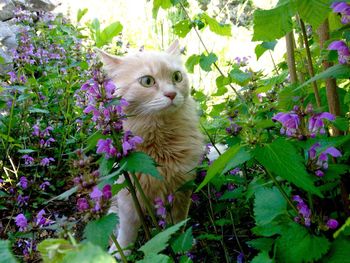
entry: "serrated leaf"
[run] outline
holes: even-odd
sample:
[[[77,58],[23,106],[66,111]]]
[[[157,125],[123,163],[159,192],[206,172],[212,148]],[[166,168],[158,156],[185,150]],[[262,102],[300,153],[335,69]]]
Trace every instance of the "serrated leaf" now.
[[[329,251],[325,257],[324,258],[323,257],[321,262],[326,263],[350,263],[349,250],[350,252],[350,238],[341,236],[343,237],[341,237],[337,238],[331,245],[331,247]]]
[[[248,82],[251,77],[251,74],[244,72],[241,70],[237,68],[235,68],[230,71],[229,75],[231,79],[231,81],[239,85],[244,86]]]
[[[12,253],[10,247],[10,241],[8,240],[0,240],[0,260],[1,262],[12,263],[16,263],[18,262],[15,257]]]
[[[243,197],[243,193],[244,189],[243,187],[239,187],[233,190],[224,192],[224,194],[218,199],[221,200],[226,200],[235,199]]]
[[[303,159],[300,154],[294,147],[293,145],[284,139],[280,138],[272,143],[256,149],[255,154],[256,159],[270,172],[276,176],[279,176],[301,188],[306,191],[317,195],[322,197],[320,190],[314,186],[313,182],[307,172],[303,162]]]
[[[190,56],[187,60],[185,64],[186,68],[189,73],[193,73],[194,71],[194,66],[198,64],[199,64],[200,58],[202,56],[194,54]]]
[[[246,242],[249,246],[257,250],[268,251],[266,252],[270,251],[274,242],[274,239],[270,238],[259,238],[257,239],[251,240]]]
[[[318,28],[321,24],[328,16],[331,10],[330,7],[329,0],[297,0],[297,7],[298,13],[302,19],[313,26],[313,28]]]
[[[253,21],[254,25],[253,28],[254,32],[252,41],[273,41],[280,38],[284,36],[288,33],[293,29],[292,17],[296,11],[290,6],[289,1],[280,5],[279,5],[272,9],[268,10],[261,10],[259,9],[254,12],[254,16]]]
[[[42,241],[42,242],[38,244],[38,251],[39,251],[44,263],[55,263],[62,262],[63,259],[67,252],[73,250],[74,248],[67,240],[63,239],[46,239]]]
[[[118,222],[118,219],[116,214],[112,213],[94,221],[89,222],[86,226],[84,230],[84,237],[93,244],[98,246],[102,248],[102,249],[106,249],[108,245],[109,238],[112,233]]]
[[[157,254],[151,253],[153,254],[149,254],[143,259],[136,262],[139,263],[168,263],[172,262],[171,258],[166,255],[161,254]]]
[[[191,31],[192,25],[190,21],[191,20],[186,19],[177,23],[173,26],[174,34],[175,34],[182,38],[186,37],[187,34]]]
[[[170,8],[172,5],[172,1],[170,0],[154,0],[153,3],[152,14],[154,19],[158,18],[157,17],[157,13],[158,15],[159,8],[166,9]]]
[[[207,174],[203,181],[196,190],[196,192],[197,192],[207,184],[212,179],[213,179],[215,175],[221,174],[247,161],[251,158],[250,154],[246,151],[244,147],[238,144],[231,147],[217,159],[213,162],[213,163],[209,168],[207,172]]]
[[[103,157],[100,159],[99,168],[100,176],[107,176],[111,171],[115,162],[115,160],[113,158],[107,159]]]
[[[276,255],[279,261],[277,262],[288,262],[292,263],[309,262],[317,260],[321,258],[328,250],[330,246],[328,239],[323,236],[319,236],[311,235],[308,230],[304,227],[296,223],[291,224],[283,233],[281,237],[276,241]]]
[[[283,214],[287,214],[287,202],[283,196],[280,192],[276,187],[268,188],[259,188],[255,194],[254,207],[254,216],[256,225],[262,225],[270,223],[276,216]]]
[[[139,250],[143,252],[146,256],[150,254],[157,254],[166,248],[171,236],[181,228],[188,220],[187,218],[186,220],[182,221],[179,223],[166,229],[155,236],[140,248]]]
[[[150,175],[160,180],[163,180],[163,178],[160,174],[156,166],[154,159],[145,153],[141,152],[133,152],[121,160],[120,165],[125,167],[123,169],[131,173],[142,173],[148,175]]]
[[[261,252],[256,256],[252,259],[251,263],[272,263],[275,261],[271,259],[267,251],[263,251]]]
[[[199,62],[200,66],[203,70],[208,72],[212,70],[211,65],[216,62],[218,59],[216,55],[217,54],[211,53],[210,52],[207,56],[203,54],[200,57]]]
[[[192,248],[193,242],[193,240],[192,227],[189,228],[185,231],[187,232],[182,233],[171,245],[172,248],[175,253],[184,253]]]
[[[204,12],[201,16],[201,17],[205,22],[205,23],[209,25],[209,28],[210,30],[218,35],[225,36],[231,36],[231,26],[228,24],[223,24],[216,21],[216,20],[205,13]]]
[[[255,52],[257,59],[257,60],[268,50],[273,50],[277,43],[277,41],[273,41],[269,42],[263,42],[255,47]]]
[[[76,251],[68,252],[68,253],[63,259],[60,263],[83,263],[81,262],[88,263],[115,263],[116,261],[111,255],[104,251],[98,246],[91,244],[93,243],[87,242],[80,246],[78,250]]]
[[[266,237],[271,237],[277,234],[281,234],[282,233],[288,228],[291,221],[292,220],[288,217],[290,216],[282,215],[278,215],[280,216],[275,217],[272,221],[264,225],[260,225],[252,228],[252,231],[254,234]]]

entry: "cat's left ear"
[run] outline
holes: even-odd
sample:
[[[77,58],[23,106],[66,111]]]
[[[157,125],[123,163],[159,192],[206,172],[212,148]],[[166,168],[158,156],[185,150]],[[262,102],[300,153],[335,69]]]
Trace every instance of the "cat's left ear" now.
[[[105,68],[108,70],[108,69],[112,69],[121,64],[122,63],[122,59],[119,57],[109,54],[102,50],[97,48],[94,48],[94,50],[98,55],[103,63]]]
[[[180,44],[177,38],[170,46],[166,51],[168,53],[172,55],[180,56],[181,53]]]

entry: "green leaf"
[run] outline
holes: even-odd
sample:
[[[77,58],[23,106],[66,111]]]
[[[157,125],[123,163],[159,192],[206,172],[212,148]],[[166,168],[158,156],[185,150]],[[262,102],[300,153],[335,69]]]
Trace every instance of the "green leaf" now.
[[[270,238],[260,238],[252,240],[246,242],[249,246],[257,250],[268,251],[270,251],[274,242],[274,239]]]
[[[341,234],[346,235],[350,235],[350,216],[346,221],[333,235],[334,238],[338,238]]]
[[[213,240],[217,241],[222,240],[222,236],[218,235],[210,234],[202,234],[198,236],[197,239],[200,240]]]
[[[85,243],[79,247],[78,251],[72,251],[68,252],[68,253],[60,263],[83,263],[81,262],[88,263],[115,263],[116,261],[111,255],[104,251],[98,246],[92,244],[92,243],[88,242],[86,243]]]
[[[78,187],[76,186],[75,186],[70,189],[57,196],[52,198],[46,202],[45,203],[45,204],[51,202],[55,200],[67,200],[69,196],[70,196],[77,191]]]
[[[347,131],[349,128],[349,122],[347,118],[337,116],[335,122],[334,120],[333,125],[337,128],[342,131]]]
[[[28,112],[33,113],[38,113],[49,114],[50,112],[48,110],[36,108],[32,108],[28,110],[30,111]]]
[[[99,130],[88,137],[86,141],[83,143],[87,145],[85,149],[83,150],[86,152],[95,148],[99,139],[105,139],[108,137],[105,135],[103,135]]]
[[[315,29],[319,27],[323,21],[327,18],[331,10],[330,7],[329,0],[297,0],[297,7],[298,13],[303,20],[312,25]]]
[[[212,18],[205,13],[204,13],[200,15],[202,16],[201,17],[205,22],[205,23],[209,25],[209,28],[210,30],[218,35],[225,36],[231,36],[231,26],[228,24],[223,24],[218,22],[213,18]]]
[[[15,257],[12,253],[11,250],[10,241],[8,240],[0,240],[0,261],[3,262],[10,263],[14,263],[18,262]]]
[[[261,252],[256,256],[252,259],[251,263],[272,263],[275,261],[271,259],[267,251],[263,251]]]
[[[308,85],[312,82],[317,80],[330,78],[345,79],[346,79],[350,78],[350,68],[348,65],[338,64],[331,67],[319,74],[318,74],[312,78],[305,82],[296,89],[297,90],[302,88]]]
[[[349,255],[350,247],[350,238],[341,236],[343,237],[341,237],[337,238],[332,244],[328,254],[322,259],[322,262],[327,263],[349,263],[350,261]]]
[[[255,52],[257,59],[257,60],[268,50],[273,50],[277,43],[277,41],[273,41],[269,42],[263,42],[255,47]]]
[[[68,252],[74,249],[74,248],[67,240],[63,239],[46,239],[39,243],[38,246],[38,250],[40,253],[44,263],[57,263],[62,262],[63,259],[67,252]]]
[[[36,152],[36,150],[28,149],[21,149],[17,151],[22,154],[27,154],[31,153]]]
[[[206,177],[196,190],[197,193],[201,188],[202,188],[211,180],[217,175],[221,174],[247,161],[251,158],[250,154],[246,151],[244,147],[238,144],[235,145],[231,147],[217,159],[214,161],[212,165],[208,169]]]
[[[199,64],[199,63],[201,56],[199,55],[194,54],[190,56],[187,60],[185,64],[186,68],[189,73],[193,73],[194,71],[194,66],[198,64]]]
[[[285,179],[306,191],[317,195],[322,197],[320,190],[315,187],[312,181],[310,175],[306,171],[303,161],[303,159],[300,154],[294,147],[293,145],[284,139],[280,138],[272,143],[256,149],[255,154],[256,159],[270,172],[276,176],[279,176]]]
[[[187,34],[191,31],[192,25],[190,21],[191,20],[186,19],[177,23],[173,26],[174,34],[182,38],[186,37]]]
[[[280,192],[276,187],[271,188],[267,188],[259,188],[255,194],[254,209],[254,214],[256,225],[262,225],[270,223],[276,216],[287,213],[287,202],[283,196]]]
[[[189,228],[185,231],[187,232],[182,233],[171,245],[172,248],[175,253],[184,253],[192,248],[193,242],[193,240],[192,227]]]
[[[84,232],[84,237],[93,244],[96,245],[100,246],[102,249],[106,249],[108,245],[109,238],[112,233],[118,222],[117,214],[111,213],[97,220],[89,222],[86,226]]]
[[[255,10],[254,14],[253,22],[254,24],[253,28],[254,32],[252,41],[273,41],[280,38],[284,36],[288,33],[293,29],[292,17],[295,11],[291,6],[288,1],[272,9],[268,10]]]
[[[136,262],[138,263],[170,263],[173,261],[167,256],[162,254],[158,254],[152,253],[153,254],[149,254],[143,259]]]
[[[224,200],[235,199],[243,197],[243,193],[244,189],[243,187],[239,187],[233,190],[227,191],[218,199],[220,200]]]
[[[189,219],[187,219],[173,226],[172,226],[161,232],[154,237],[141,247],[139,250],[143,252],[146,256],[150,254],[157,254],[163,250],[167,247],[167,244],[171,236],[172,235],[180,229],[188,220]]]
[[[211,65],[216,62],[218,59],[215,53],[209,53],[208,56],[207,56],[203,54],[200,57],[199,62],[200,66],[203,70],[208,72],[212,70]]]
[[[152,14],[154,19],[158,18],[157,17],[157,13],[158,15],[159,8],[166,9],[170,8],[172,5],[172,1],[170,0],[154,0],[153,3]]]
[[[113,165],[115,162],[116,161],[112,158],[108,159],[103,157],[99,159],[101,160],[100,161],[99,168],[100,176],[107,176],[109,174],[113,167]]]
[[[88,12],[88,8],[83,8],[85,9],[79,9],[77,13],[77,22],[81,22],[80,21],[84,15]]]
[[[235,68],[230,71],[229,75],[231,79],[231,81],[239,85],[244,86],[248,82],[251,77],[251,74],[244,72],[241,70],[237,68]]]
[[[120,165],[125,165],[124,169],[129,172],[132,173],[141,173],[150,175],[158,179],[162,180],[163,178],[160,174],[156,166],[154,159],[145,153],[141,152],[133,152],[121,160]]]
[[[111,43],[112,39],[116,36],[121,32],[122,32],[123,27],[121,23],[118,21],[112,23],[104,29],[103,30],[100,35],[99,39],[96,42],[97,47],[100,47],[107,44]]]
[[[309,262],[314,261],[319,259],[329,250],[330,244],[327,238],[320,236],[311,235],[308,230],[304,227],[296,223],[294,223],[282,233],[282,235],[276,242],[276,255],[278,259],[278,262],[288,262],[292,263]]]

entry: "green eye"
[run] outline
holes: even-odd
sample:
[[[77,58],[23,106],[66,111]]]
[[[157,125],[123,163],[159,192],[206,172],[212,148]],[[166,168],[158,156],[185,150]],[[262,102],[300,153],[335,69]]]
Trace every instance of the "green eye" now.
[[[142,86],[147,87],[152,87],[155,83],[155,81],[153,77],[148,75],[146,76],[144,76],[139,79],[139,82]]]
[[[181,82],[183,78],[182,75],[183,74],[179,71],[175,71],[173,74],[172,78],[173,82]]]

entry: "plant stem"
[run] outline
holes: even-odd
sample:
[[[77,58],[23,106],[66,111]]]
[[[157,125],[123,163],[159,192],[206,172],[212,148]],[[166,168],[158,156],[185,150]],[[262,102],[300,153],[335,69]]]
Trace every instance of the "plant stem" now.
[[[144,204],[148,213],[151,218],[153,223],[157,228],[160,232],[161,229],[158,224],[157,221],[157,220],[154,215],[154,212],[151,206],[148,198],[145,194],[138,179],[135,175],[136,174],[132,174],[132,176],[134,183],[136,187],[136,188],[140,194],[142,199],[143,199]]]
[[[272,61],[273,65],[277,75],[279,75],[279,72],[277,66],[273,57],[272,54],[271,50],[268,50],[268,52]]]
[[[198,38],[204,48],[208,55],[210,53],[198,31],[196,27],[195,26],[193,27]],[[244,103],[244,99],[233,86],[230,82],[229,84],[228,84],[230,87],[231,88],[239,99]],[[190,21],[192,23],[193,23],[190,16],[189,15],[186,9],[181,0],[179,2],[179,3],[185,14]],[[214,62],[213,64],[214,66],[223,77],[226,77],[226,75],[225,75],[217,64],[217,63]]]
[[[287,33],[285,37],[286,42],[287,56],[287,61],[290,78],[292,84],[297,83],[298,79],[297,78],[295,61],[294,50],[294,35],[292,30],[291,32]]]
[[[141,222],[145,232],[146,238],[148,240],[150,239],[151,235],[147,226],[143,212],[140,204],[137,197],[136,192],[133,185],[129,175],[127,172],[124,172],[123,174],[128,187],[133,199],[135,207]]]
[[[7,136],[6,145],[5,149],[6,153],[4,156],[5,158],[8,153],[9,141],[9,140],[11,132],[13,116],[14,108],[16,101],[17,91],[16,89],[14,96],[14,98],[12,102],[10,114],[9,119],[8,131]]]
[[[314,77],[314,69],[312,60],[311,55],[310,49],[307,36],[306,31],[305,25],[302,19],[299,19],[303,37],[305,47],[306,51],[307,57],[308,70],[310,75],[310,78]],[[315,96],[317,106],[320,107],[321,107],[321,101],[317,85],[316,81],[313,81],[312,84]]]
[[[244,258],[246,258],[245,253],[244,255],[243,249],[239,240],[236,230],[234,222],[233,216],[231,211],[229,211],[231,219],[233,231],[236,241],[239,247],[241,253],[243,254]]]
[[[334,78],[327,78],[326,81],[326,86],[327,100],[330,113],[338,117],[341,113],[340,109],[339,96],[337,92],[337,88],[336,79]],[[319,27],[318,31],[320,44],[320,48],[324,50],[325,44],[325,43],[329,38],[329,23],[327,18],[324,23]],[[334,65],[326,60],[323,60],[322,62],[324,70],[326,70],[332,66]],[[343,134],[337,128],[333,127],[332,129],[333,131],[333,135],[336,136]]]
[[[127,263],[128,262],[124,253],[123,254],[123,250],[115,237],[114,234],[111,234],[110,238],[111,238],[117,249],[123,262],[123,263]]]
[[[207,136],[210,142],[219,155],[221,155],[221,153],[217,147],[216,146],[214,141],[204,126],[200,121],[200,125],[202,129],[203,129]]]

